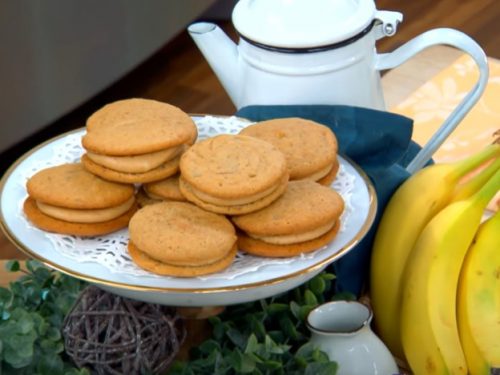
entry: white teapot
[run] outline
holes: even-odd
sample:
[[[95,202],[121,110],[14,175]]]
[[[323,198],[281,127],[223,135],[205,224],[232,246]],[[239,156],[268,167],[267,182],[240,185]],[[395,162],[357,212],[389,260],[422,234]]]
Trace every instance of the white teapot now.
[[[188,31],[214,71],[237,108],[259,104],[343,104],[385,110],[379,71],[396,67],[427,47],[439,44],[451,45],[464,51],[472,57],[478,66],[480,74],[478,82],[408,167],[408,171],[412,173],[423,166],[479,98],[484,90],[488,79],[488,67],[485,54],[476,42],[460,31],[445,28],[430,30],[416,37],[391,53],[377,54],[375,42],[382,37],[395,35],[402,13],[377,10],[373,0],[239,0],[235,6],[232,15],[232,21],[240,37],[239,45],[234,44],[215,24],[201,22],[190,25]]]

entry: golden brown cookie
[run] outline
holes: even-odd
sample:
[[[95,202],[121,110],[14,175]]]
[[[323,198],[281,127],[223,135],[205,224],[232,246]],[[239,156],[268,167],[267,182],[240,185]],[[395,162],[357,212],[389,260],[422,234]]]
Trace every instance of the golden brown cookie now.
[[[221,202],[219,205],[203,201],[193,191],[191,186],[184,181],[182,177],[180,178],[179,183],[180,189],[182,193],[186,198],[188,200],[194,203],[205,210],[221,214],[236,215],[241,215],[256,211],[269,205],[283,194],[288,184],[288,179],[286,175],[279,184],[267,195],[247,203],[235,204],[231,202]]]
[[[138,190],[136,194],[136,199],[139,206],[139,207],[143,207],[148,205],[162,202],[163,200],[158,199],[154,199],[147,195],[147,194],[144,190],[142,185]]]
[[[29,196],[24,205],[24,210],[28,218],[39,228],[53,232],[78,235],[91,236],[108,233],[127,226],[129,219],[137,207],[135,201],[133,186],[106,181],[85,170],[79,162],[72,164],[66,164],[41,170],[29,179],[27,183],[27,189]]]
[[[128,156],[146,154],[185,144],[192,144],[197,137],[197,128],[190,116],[180,109],[169,104],[147,99],[127,99],[114,102],[103,107],[88,118],[86,126],[87,131],[82,140],[82,144],[85,149],[98,154],[114,156]]]
[[[182,194],[179,187],[179,175],[177,174],[163,180],[153,182],[144,184],[143,187],[148,196],[154,199],[161,200],[186,201],[186,198]]]
[[[284,153],[290,173],[290,180],[311,179],[316,181],[324,177],[331,172],[334,162],[336,162],[338,147],[336,138],[334,134],[328,127],[313,121],[300,118],[282,118],[264,121],[251,125],[241,130],[240,134],[259,138],[271,143]]]
[[[233,250],[237,239],[234,227],[228,219],[223,216],[206,211],[190,203],[184,202],[162,202],[141,208],[132,218],[129,225],[130,242],[135,246],[140,253],[144,253],[148,257],[166,266],[172,266],[189,269],[196,267],[197,276],[204,270],[208,273],[212,272],[209,265],[220,264],[229,265],[226,258],[234,258]],[[145,262],[147,258],[143,257],[139,258]],[[177,272],[171,276],[180,276]],[[190,276],[188,273],[182,276]]]
[[[153,273],[166,276],[185,277],[194,277],[218,272],[223,270],[230,266],[234,260],[237,252],[237,247],[235,244],[228,254],[221,259],[213,263],[197,266],[183,266],[173,265],[155,260],[139,249],[130,241],[128,245],[128,250],[132,260],[142,268]]]
[[[110,181],[133,184],[134,183],[146,183],[163,179],[173,175],[178,172],[180,157],[177,157],[167,162],[152,170],[142,173],[129,173],[117,171],[107,168],[94,162],[85,154],[81,158],[81,162],[88,171],[106,180]]]
[[[96,223],[77,223],[60,220],[49,216],[39,210],[34,199],[28,197],[25,201],[23,207],[24,212],[29,220],[38,228],[50,232],[87,237],[103,235],[111,233],[126,227],[130,219],[137,210],[137,205],[135,204],[126,212],[120,216],[114,219],[108,221]]]
[[[181,193],[198,205],[201,201],[209,211],[211,206],[222,207],[243,206],[252,207],[252,204],[258,201],[267,201],[278,197],[283,185],[288,179],[288,174],[285,157],[278,149],[271,144],[253,137],[226,134],[207,139],[194,145],[182,155],[180,164],[181,176]],[[232,210],[224,211],[215,212],[232,213]],[[255,209],[262,208],[258,204]]]
[[[248,253],[253,255],[265,257],[280,257],[278,258],[293,257],[303,253],[307,253],[317,250],[331,242],[336,237],[340,225],[340,221],[337,221],[331,230],[319,237],[308,241],[300,242],[295,244],[283,245],[272,244],[258,240],[241,233],[238,236],[238,247]]]
[[[174,158],[184,151],[184,146],[177,146],[151,153],[131,156],[109,156],[100,154],[96,154],[92,152],[87,152],[86,155],[94,162],[112,170],[130,173],[143,173],[156,168]]]
[[[339,160],[336,160],[333,165],[333,166],[328,174],[320,179],[316,181],[322,185],[329,186],[334,182],[338,172],[340,165],[338,161]]]
[[[123,203],[133,196],[134,192],[134,187],[129,184],[114,183],[102,179],[90,173],[79,163],[71,163],[48,168],[38,172],[29,179],[27,183],[27,190],[29,195],[36,200],[56,206],[78,209],[96,209],[112,207]]]
[[[290,181],[284,194],[270,205],[258,211],[243,215],[232,217],[233,222],[244,234],[240,235],[239,245],[240,249],[256,254],[260,248],[259,255],[274,256],[289,256],[284,254],[296,254],[302,252],[315,250],[333,239],[337,230],[339,220],[344,208],[343,198],[331,188],[309,180],[299,180],[297,181]]]
[[[158,101],[142,99],[129,99],[115,102],[107,105],[90,116],[87,122],[86,133],[82,138],[82,145],[87,152],[82,158],[82,162],[87,169],[103,178],[113,181],[131,183],[142,183],[160,180],[174,174],[178,171],[180,156],[197,138],[197,128],[190,116],[178,108]]]

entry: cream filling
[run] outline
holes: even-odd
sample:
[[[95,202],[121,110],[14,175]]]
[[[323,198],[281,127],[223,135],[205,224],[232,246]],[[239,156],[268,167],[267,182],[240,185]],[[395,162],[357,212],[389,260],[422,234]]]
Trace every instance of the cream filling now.
[[[233,206],[249,204],[264,198],[271,194],[280,187],[284,183],[288,182],[288,174],[286,174],[284,178],[276,185],[271,186],[271,187],[256,194],[240,198],[234,199],[225,199],[214,197],[198,190],[192,185],[191,185],[185,181],[184,182],[190,186],[191,192],[203,202],[210,203],[219,206]]]
[[[87,151],[87,155],[91,160],[100,165],[116,171],[128,173],[143,173],[158,167],[167,161],[172,159],[178,155],[182,150],[184,146],[178,146],[155,152],[131,156],[111,156],[93,153]]]
[[[315,239],[323,235],[333,228],[336,222],[332,222],[320,227],[310,231],[300,233],[296,233],[288,235],[264,236],[260,236],[248,233],[249,236],[256,239],[267,243],[279,245],[286,245],[299,243]]]
[[[329,174],[332,169],[333,169],[334,166],[333,162],[332,164],[310,175],[303,177],[302,180],[308,180],[317,181]]]
[[[36,201],[37,206],[41,212],[51,217],[65,221],[76,223],[98,223],[108,221],[117,218],[129,210],[135,202],[135,197],[133,196],[124,203],[113,207],[101,209],[74,209],[58,207],[38,201]]]

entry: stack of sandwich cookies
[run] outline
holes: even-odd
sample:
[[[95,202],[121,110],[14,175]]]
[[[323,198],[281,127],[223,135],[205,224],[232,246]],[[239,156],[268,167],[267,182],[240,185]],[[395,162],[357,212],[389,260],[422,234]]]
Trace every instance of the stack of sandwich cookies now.
[[[134,262],[144,269],[157,274],[181,277],[191,277],[208,274],[220,271],[228,267],[233,262],[237,252],[235,228],[225,216],[220,215],[206,211],[190,203],[184,202],[162,202],[141,208],[132,218],[129,225],[130,240],[128,246],[128,250]]]
[[[127,184],[123,184],[107,181],[90,173],[79,163],[62,165],[45,169],[37,173],[28,180],[27,185],[28,197],[23,204],[24,211],[29,220],[37,227],[45,231],[82,236],[94,236],[107,234],[126,227],[130,219],[137,209],[134,194],[134,186]]]
[[[89,171],[103,178],[113,181],[131,183],[144,183],[163,179],[177,173],[181,154],[196,141],[197,129],[190,116],[175,106],[153,100],[139,99],[129,99],[108,104],[88,118],[86,126],[86,133],[82,139],[82,144],[87,153],[82,156],[82,163]]]
[[[335,135],[328,127],[312,121],[300,118],[282,118],[263,121],[249,126],[240,131],[240,134],[259,138],[271,143],[284,153],[286,158],[291,180],[298,180],[307,179],[318,182],[324,185],[330,185],[334,180],[339,168],[337,157],[338,146]]]
[[[344,209],[344,203],[342,197],[331,188],[309,180],[302,180],[298,181],[290,181],[284,194],[270,205],[258,211],[249,214],[232,217],[234,224],[241,230],[238,234],[238,248],[250,254],[267,257],[289,257],[316,250],[326,245],[334,239],[339,229],[340,223],[340,217]]]
[[[137,194],[137,200],[140,206],[142,207],[146,205],[166,201],[186,201],[186,198],[182,194],[179,187],[179,175],[177,174],[163,180],[147,183],[142,185]]]
[[[238,215],[258,210],[270,204],[282,195],[287,185],[289,176],[285,158],[282,152],[271,144],[259,139],[242,135],[220,135],[205,140],[194,145],[181,157],[180,167],[181,173],[179,184],[181,192],[188,200],[209,211],[223,214]]]

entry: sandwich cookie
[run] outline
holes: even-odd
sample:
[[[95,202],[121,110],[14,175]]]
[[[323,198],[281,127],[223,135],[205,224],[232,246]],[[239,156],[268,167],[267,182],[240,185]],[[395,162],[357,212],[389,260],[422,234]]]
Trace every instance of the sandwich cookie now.
[[[161,202],[156,204],[146,206],[137,211],[130,221],[129,228],[130,241],[127,248],[133,260],[142,268],[157,274],[181,277],[191,277],[213,273],[227,268],[233,261],[237,252],[235,228],[226,217],[206,211],[190,203],[184,202]]]
[[[209,138],[194,145],[181,157],[180,166],[181,173],[179,184],[181,192],[188,200],[209,211],[218,213],[236,215],[243,214],[258,210],[270,204],[284,192],[289,178],[285,157],[281,151],[271,144],[259,139],[242,135],[230,135],[226,134]]]
[[[197,128],[190,116],[177,107],[157,101],[144,99],[127,99],[108,104],[89,117],[86,126],[86,133],[82,139],[82,144],[86,152],[82,157],[83,166],[93,173],[103,178],[113,181],[129,183],[143,183],[160,180],[173,175],[178,172],[180,156],[187,148],[195,142],[197,135]]]
[[[185,197],[182,194],[179,187],[179,174],[175,175],[163,180],[147,183],[142,185],[137,194],[137,200],[140,206],[142,207],[149,204],[157,203],[163,201],[187,201]]]
[[[238,233],[238,248],[250,254],[267,257],[291,257],[299,254],[313,251],[324,246],[333,240],[339,230],[340,222],[340,216],[344,209],[344,202],[341,196],[331,188],[309,180],[300,180],[298,181],[290,181],[284,194],[269,206],[250,214],[233,217],[233,223],[242,231]]]
[[[299,180],[306,179],[319,182],[324,185],[330,185],[334,180],[339,167],[337,156],[338,147],[337,140],[333,132],[328,127],[310,120],[299,118],[282,118],[264,121],[251,125],[241,130],[240,134],[259,138],[271,143],[284,153],[289,170],[290,180]]]
[[[37,227],[45,231],[82,236],[96,236],[113,232],[127,226],[130,219],[137,209],[132,185],[116,183],[105,180],[89,172],[79,163],[62,165],[45,169],[32,176],[27,183],[28,198],[24,202],[24,211],[28,219]]]

